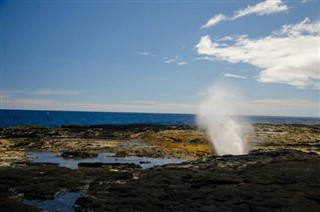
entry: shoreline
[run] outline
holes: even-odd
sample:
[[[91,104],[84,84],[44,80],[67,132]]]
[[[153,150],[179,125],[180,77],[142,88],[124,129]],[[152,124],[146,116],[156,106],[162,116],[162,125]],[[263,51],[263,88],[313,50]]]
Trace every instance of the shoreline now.
[[[66,192],[76,192],[77,200],[67,207],[80,211],[127,211],[174,210],[178,211],[195,210],[199,211],[273,210],[309,209],[310,212],[320,210],[320,180],[318,176],[320,172],[320,125],[253,124],[254,135],[248,138],[250,145],[250,153],[246,155],[232,156],[215,156],[213,148],[205,131],[193,125],[128,125],[65,126],[57,128],[52,128],[37,126],[23,126],[0,128],[0,191],[0,207],[10,211],[39,211],[39,208],[22,203],[34,200],[53,200]],[[68,162],[77,158],[94,159],[100,152],[114,153],[114,162],[80,162],[77,169],[71,169],[48,163],[34,163],[26,157],[33,152],[61,152],[56,158],[64,158]],[[170,157],[187,160],[179,164],[171,164],[142,169],[142,164],[150,162],[145,159],[139,161],[139,157],[151,158],[155,161]],[[121,158],[130,160],[130,157],[138,157],[138,163],[117,163]]]
[[[195,125],[159,125],[137,124],[131,124],[129,125],[96,125],[88,126],[72,125],[53,128],[33,125],[29,126],[21,126],[0,128],[0,155],[2,159],[0,166],[3,166],[3,158],[6,158],[4,152],[15,151],[20,153],[41,152],[70,152],[97,153],[106,152],[117,153],[128,156],[145,156],[153,158],[159,158],[170,157],[190,160],[201,159],[208,157],[214,154],[214,149],[205,130]],[[320,125],[282,124],[256,124],[252,126],[252,132],[248,137],[249,151],[260,150],[287,149],[292,149],[301,150],[307,152],[314,152],[320,154]]]

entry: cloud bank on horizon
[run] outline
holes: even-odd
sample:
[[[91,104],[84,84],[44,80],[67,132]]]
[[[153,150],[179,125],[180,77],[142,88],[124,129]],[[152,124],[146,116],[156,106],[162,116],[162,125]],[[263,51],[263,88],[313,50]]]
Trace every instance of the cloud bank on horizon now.
[[[308,17],[298,23],[284,25],[279,29],[264,37],[256,38],[249,38],[249,35],[229,35],[220,39],[212,40],[209,34],[201,37],[200,42],[196,45],[197,53],[205,56],[201,59],[208,60],[215,60],[226,61],[230,63],[246,63],[261,69],[260,73],[256,77],[257,81],[263,83],[277,83],[290,85],[299,88],[309,88],[320,89],[320,75],[319,71],[320,59],[319,53],[320,29],[320,21],[312,21]],[[219,14],[210,19],[202,28],[207,28],[213,26],[221,21],[225,19],[234,20],[250,14],[265,15],[288,11],[288,7],[280,0],[267,0],[252,6],[248,6],[247,8],[236,11],[234,16],[230,18],[225,18],[226,16]]]

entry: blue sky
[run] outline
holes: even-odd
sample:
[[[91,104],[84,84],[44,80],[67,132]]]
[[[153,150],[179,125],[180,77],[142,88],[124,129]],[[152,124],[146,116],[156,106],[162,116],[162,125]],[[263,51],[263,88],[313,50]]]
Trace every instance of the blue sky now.
[[[239,114],[258,115],[320,116],[319,97],[319,3],[315,1],[274,1],[173,1],[1,1],[1,109],[30,109],[151,112],[195,113],[205,90],[216,82],[224,82],[241,91],[243,97],[239,105]]]

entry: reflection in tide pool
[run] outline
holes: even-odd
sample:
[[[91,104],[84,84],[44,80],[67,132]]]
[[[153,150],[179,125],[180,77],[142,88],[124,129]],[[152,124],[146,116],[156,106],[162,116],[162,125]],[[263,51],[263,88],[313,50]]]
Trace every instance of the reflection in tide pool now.
[[[150,168],[155,166],[159,166],[169,164],[181,163],[187,160],[182,159],[168,158],[157,158],[141,157],[131,156],[120,158],[114,157],[116,153],[99,153],[97,157],[89,158],[66,158],[60,157],[61,153],[45,152],[33,152],[27,157],[32,160],[36,163],[55,163],[62,167],[66,167],[72,169],[77,169],[79,163],[95,163],[99,162],[106,163],[132,163],[140,165],[144,169]]]
[[[64,192],[66,193],[60,195],[56,197],[52,200],[41,201],[35,200],[23,200],[23,203],[29,205],[44,209],[45,211],[52,212],[50,211],[68,212],[75,211],[73,207],[72,207],[75,203],[77,199],[81,196],[81,193],[79,192]]]

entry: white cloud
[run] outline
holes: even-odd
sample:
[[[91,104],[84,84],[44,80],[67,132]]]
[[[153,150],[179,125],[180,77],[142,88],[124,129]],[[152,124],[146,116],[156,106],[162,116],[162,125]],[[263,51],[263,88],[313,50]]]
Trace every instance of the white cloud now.
[[[186,61],[182,61],[182,62],[177,63],[177,65],[186,65],[188,63]]]
[[[133,102],[114,104],[100,104],[96,103],[76,102],[65,102],[49,99],[43,99],[21,98],[16,98],[9,96],[0,96],[3,109],[21,109],[44,110],[53,110],[86,111],[101,111],[124,112],[152,112],[156,113],[160,112],[165,113],[195,113],[197,106],[193,104],[189,104],[169,102],[162,102],[140,101]]]
[[[175,62],[173,59],[169,59],[167,60],[163,61],[168,64]]]
[[[164,62],[168,64],[172,64],[181,65],[179,66],[184,65],[188,64],[187,63],[186,61],[181,61],[183,58],[179,56],[176,56],[176,57],[168,59],[167,60],[166,58]]]
[[[168,64],[173,63],[177,63],[180,59],[181,61],[181,57],[177,56],[176,57],[168,59],[167,58],[164,62]]]
[[[217,14],[219,15],[216,15],[209,20],[208,19],[207,23],[201,26],[201,29],[203,29],[211,27],[228,18],[226,16],[222,14]]]
[[[277,13],[284,12],[288,11],[288,7],[284,4],[283,4],[282,0],[264,0],[266,1],[257,4],[253,6],[247,6],[247,8],[236,11],[235,12],[234,16],[230,19],[237,19],[241,17],[253,14],[256,14],[260,16],[265,15]]]
[[[276,33],[272,35],[258,39],[242,38],[238,38],[234,39],[234,43],[226,46],[218,42],[211,40],[210,36],[203,36],[200,41],[196,46],[198,54],[214,57],[218,60],[224,60],[233,63],[247,63],[262,69],[262,70],[257,77],[258,82],[269,83],[281,83],[291,85],[300,88],[304,88],[308,87],[315,88],[320,88],[319,85],[320,76],[319,71],[319,27],[317,32],[313,30],[315,24],[319,24],[319,21],[313,24],[306,20],[294,25],[288,25],[282,28],[283,33],[280,35]],[[306,34],[296,33],[302,31]]]
[[[224,73],[224,77],[227,77],[241,79],[247,79],[247,77],[241,75],[237,75],[228,73]]]
[[[204,56],[202,57],[197,57],[194,59],[199,60],[205,60],[212,61],[216,61],[218,60],[214,57]]]
[[[282,26],[281,30],[278,31],[273,34],[277,35],[281,35],[298,36],[304,34],[308,34],[315,35],[319,34],[320,25],[319,21],[317,22],[310,22],[310,20],[309,18],[305,18],[303,21],[296,24],[290,24]]]
[[[257,4],[253,6],[247,6],[246,8],[235,11],[233,16],[231,17],[226,16],[223,14],[217,14],[207,21],[207,23],[201,26],[201,29],[203,29],[211,27],[221,22],[221,21],[230,20],[234,20],[239,18],[242,17],[254,14],[261,16],[265,15],[269,15],[277,13],[286,12],[289,10],[288,6],[283,3],[282,0],[264,0],[266,1]]]
[[[146,56],[151,56],[155,57],[156,55],[152,53],[148,52],[138,52],[138,54]]]
[[[236,39],[238,40],[247,38],[249,36],[245,35],[228,35],[223,37],[217,40],[220,41],[232,41]]]

